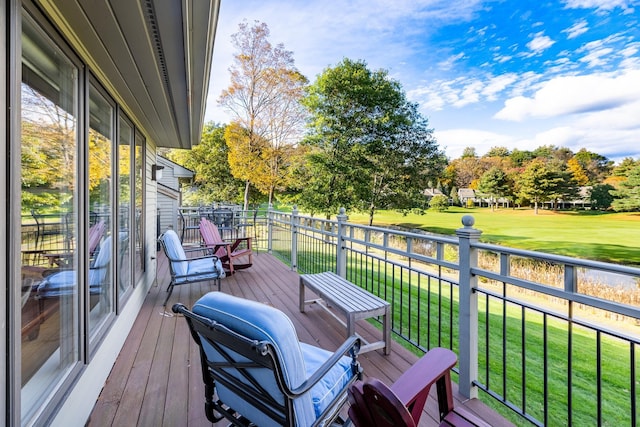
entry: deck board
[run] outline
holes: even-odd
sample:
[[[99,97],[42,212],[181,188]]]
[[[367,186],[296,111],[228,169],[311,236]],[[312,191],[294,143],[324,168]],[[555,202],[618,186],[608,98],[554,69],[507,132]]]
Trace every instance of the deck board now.
[[[164,311],[162,304],[169,278],[166,259],[159,251],[157,284],[152,286],[121,352],[93,409],[88,426],[181,426],[190,427],[211,426],[204,413],[204,391],[198,350],[190,335],[185,320],[180,316],[171,315],[170,305],[180,302],[190,307],[202,295],[217,288],[212,281],[176,287]],[[299,275],[270,254],[262,252],[253,256],[254,265],[222,280],[221,291],[269,304],[285,312],[291,319],[301,340],[334,351],[345,339],[346,329],[327,312],[314,304],[307,304],[304,314],[299,312],[298,286]],[[362,354],[359,359],[366,376],[374,376],[391,385],[418,358],[394,341],[391,354],[386,356],[379,350]],[[467,408],[493,425],[511,425],[480,402],[473,400],[464,404]],[[437,426],[437,404],[432,394],[419,425],[428,427]],[[364,320],[358,322],[357,330],[366,340],[378,340],[382,331]],[[455,397],[458,405],[463,404],[454,384]]]

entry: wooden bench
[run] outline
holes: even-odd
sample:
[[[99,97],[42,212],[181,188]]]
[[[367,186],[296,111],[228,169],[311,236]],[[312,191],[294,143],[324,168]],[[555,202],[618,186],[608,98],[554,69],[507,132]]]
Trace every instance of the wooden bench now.
[[[390,338],[391,330],[390,324],[391,320],[390,304],[386,301],[357,286],[332,272],[325,272],[316,274],[300,274],[299,306],[300,312],[304,312],[306,303],[316,303],[331,314],[335,318],[347,328],[347,338],[355,333],[355,325],[358,320],[371,318],[377,316],[383,316],[383,339],[373,343],[362,342],[366,343],[361,348],[360,353],[382,348],[384,349],[384,354],[390,354],[391,348],[391,342]],[[305,300],[305,287],[311,290],[320,297],[319,299]],[[331,306],[346,316],[346,323],[327,308]]]

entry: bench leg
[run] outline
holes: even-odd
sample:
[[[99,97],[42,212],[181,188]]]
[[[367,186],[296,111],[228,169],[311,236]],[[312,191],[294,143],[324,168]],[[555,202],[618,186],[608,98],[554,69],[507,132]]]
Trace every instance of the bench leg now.
[[[305,298],[305,286],[303,282],[303,280],[301,277],[299,284],[299,310],[300,312],[304,312]]]
[[[389,355],[391,352],[391,327],[390,322],[391,318],[390,313],[390,309],[387,307],[383,316],[383,338],[385,342],[384,353],[385,355]]]
[[[347,316],[347,338],[355,334],[355,323],[354,315],[350,313]]]

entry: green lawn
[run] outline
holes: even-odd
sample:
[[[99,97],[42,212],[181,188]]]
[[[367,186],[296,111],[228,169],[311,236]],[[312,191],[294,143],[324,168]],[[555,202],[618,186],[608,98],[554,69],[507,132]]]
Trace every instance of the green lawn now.
[[[517,248],[559,254],[579,258],[633,265],[640,265],[640,213],[605,213],[589,211],[558,211],[540,210],[537,216],[530,208],[512,209],[500,209],[493,211],[488,208],[476,208],[468,209],[454,207],[445,212],[428,211],[425,215],[410,214],[405,216],[395,211],[378,211],[374,217],[374,226],[394,225],[413,229],[417,229],[454,236],[455,230],[462,227],[461,218],[465,215],[472,215],[475,219],[475,228],[482,231],[481,241]],[[365,214],[349,214],[349,221],[367,225],[369,217]]]

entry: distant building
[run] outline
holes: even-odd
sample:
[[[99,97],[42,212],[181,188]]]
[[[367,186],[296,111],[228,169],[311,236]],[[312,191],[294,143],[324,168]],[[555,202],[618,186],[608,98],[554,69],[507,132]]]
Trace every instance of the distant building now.
[[[476,201],[476,195],[474,190],[470,188],[462,188],[458,190],[458,197],[462,205],[462,206],[466,206],[468,202],[468,200],[471,200],[475,205]]]
[[[160,225],[159,229],[162,233],[168,229],[178,230],[177,225],[177,217],[178,207],[182,205],[182,195],[180,189],[179,179],[191,179],[195,176],[194,172],[175,163],[170,160],[163,157],[157,157],[158,165],[163,166],[162,172],[162,176],[158,181],[157,191],[159,217]]]
[[[440,195],[445,195],[439,189],[433,188],[429,188],[424,190],[423,191],[423,195],[429,200],[435,196]]]

